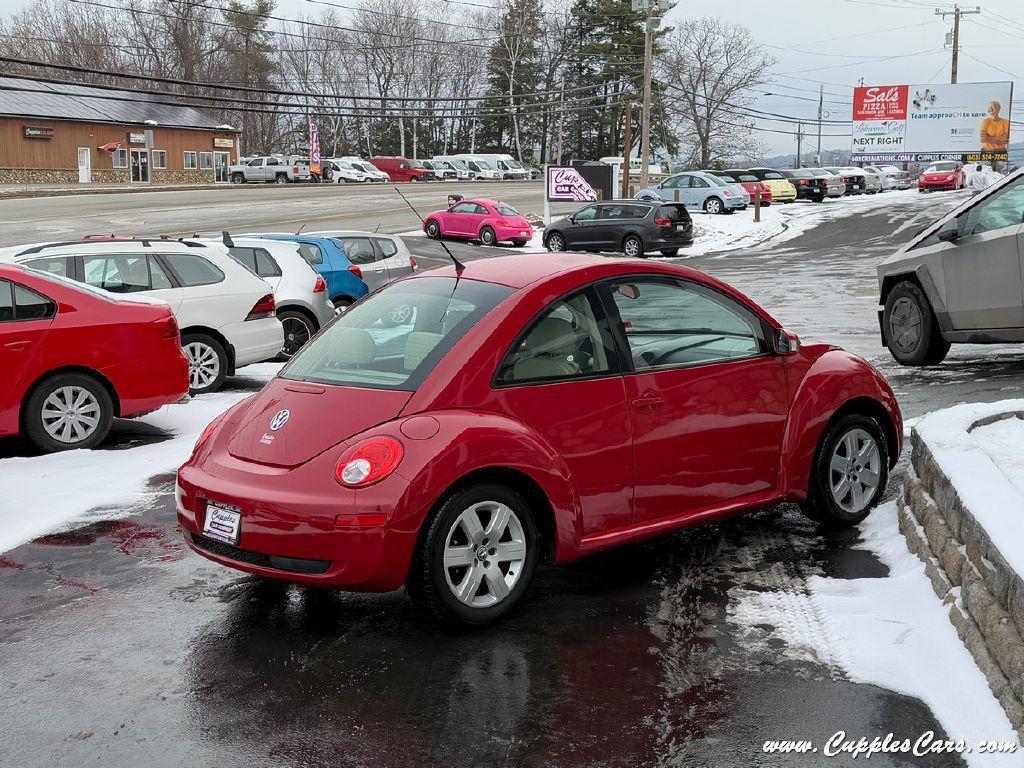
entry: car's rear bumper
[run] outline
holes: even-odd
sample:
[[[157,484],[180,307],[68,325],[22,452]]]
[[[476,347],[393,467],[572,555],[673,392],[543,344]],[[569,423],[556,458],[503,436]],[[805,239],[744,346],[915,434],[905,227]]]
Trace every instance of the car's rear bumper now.
[[[187,360],[179,348],[164,354],[154,354],[143,360],[137,360],[102,371],[113,383],[118,395],[119,410],[118,415],[125,418],[132,417],[153,411],[165,405],[179,402],[188,395],[189,381],[189,368]]]
[[[497,239],[502,242],[516,240],[526,240],[531,238],[533,234],[531,227],[527,226],[521,227],[495,227],[495,231]]]
[[[220,329],[234,349],[235,357],[235,368],[271,359],[280,352],[284,341],[283,329],[279,320],[274,317],[228,324]]]

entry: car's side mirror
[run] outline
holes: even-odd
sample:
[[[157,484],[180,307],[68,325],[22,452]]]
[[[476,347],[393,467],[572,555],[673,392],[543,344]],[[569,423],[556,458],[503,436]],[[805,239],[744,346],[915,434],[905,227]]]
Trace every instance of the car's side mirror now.
[[[945,223],[936,234],[937,239],[944,242],[955,242],[960,236],[959,223],[957,219],[953,219]]]
[[[784,329],[780,329],[776,331],[774,339],[774,350],[776,354],[783,355],[792,354],[799,351],[801,344],[798,336]]]

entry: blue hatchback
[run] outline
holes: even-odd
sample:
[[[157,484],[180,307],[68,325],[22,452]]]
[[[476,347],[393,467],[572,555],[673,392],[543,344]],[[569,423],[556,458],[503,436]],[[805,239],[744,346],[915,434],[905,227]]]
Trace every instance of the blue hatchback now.
[[[359,270],[346,255],[343,244],[336,239],[328,237],[278,234],[262,234],[257,236],[272,240],[298,243],[300,255],[326,280],[329,296],[336,307],[346,306],[368,294],[368,286],[355,270]]]

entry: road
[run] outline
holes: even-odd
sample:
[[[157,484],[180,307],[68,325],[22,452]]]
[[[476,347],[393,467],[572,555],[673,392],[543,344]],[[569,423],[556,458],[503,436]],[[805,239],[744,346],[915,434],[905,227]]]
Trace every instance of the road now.
[[[766,739],[797,738],[822,741],[838,729],[870,736],[893,731],[902,738],[941,728],[922,701],[849,680],[838,669],[811,659],[793,660],[770,633],[741,633],[728,614],[735,592],[799,593],[813,575],[842,579],[883,578],[887,567],[856,544],[857,532],[822,535],[790,506],[539,572],[532,594],[511,619],[481,631],[450,634],[422,621],[403,594],[355,595],[264,583],[221,568],[188,553],[174,524],[173,475],[153,476],[149,501],[124,520],[96,509],[89,525],[39,539],[0,555],[0,766],[285,766],[679,766],[683,768],[818,765],[802,757],[759,754]],[[876,339],[874,263],[956,198],[903,201],[891,209],[827,223],[792,241],[686,261],[742,288],[804,338],[835,340],[876,363],[893,383],[910,418],[958,401],[1020,396],[1024,374],[1024,349],[1009,347],[956,347],[945,365],[921,371],[895,367]],[[164,436],[121,422],[107,446],[112,467],[119,451]],[[310,196],[306,215],[275,198],[270,213],[282,227],[319,212],[325,200]],[[176,226],[174,213],[162,208],[144,213],[153,226]],[[962,766],[960,758],[945,755],[913,760],[914,766]],[[440,259],[437,243],[409,237],[416,254]],[[80,228],[91,214],[74,199],[67,219]],[[876,755],[872,765],[910,765],[905,757]],[[492,250],[458,245],[463,258],[488,257]],[[242,376],[230,386],[255,390],[262,382]],[[22,447],[0,444],[0,458],[18,454]],[[522,191],[523,201],[502,195],[525,208],[536,191]],[[41,232],[26,222],[22,234],[29,240]],[[193,200],[196,217],[207,215],[203,201]],[[0,203],[0,218],[13,221],[7,203]],[[243,226],[254,212],[233,212]]]

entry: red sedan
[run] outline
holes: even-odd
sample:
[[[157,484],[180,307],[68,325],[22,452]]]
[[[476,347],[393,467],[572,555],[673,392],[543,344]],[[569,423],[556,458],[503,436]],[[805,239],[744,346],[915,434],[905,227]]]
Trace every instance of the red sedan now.
[[[959,162],[948,161],[934,163],[922,173],[918,181],[919,192],[948,190],[959,190],[965,187],[966,181],[964,168]]]
[[[180,347],[178,327],[168,305],[114,299],[111,295],[63,279],[13,265],[0,265],[0,422],[0,436],[23,433],[38,448],[48,451],[95,447],[105,438],[114,417],[133,417],[183,399],[189,390],[188,363]]]
[[[211,560],[261,576],[356,590],[387,591],[406,585],[412,598],[443,619],[479,625],[506,613],[525,593],[539,563],[564,563],[605,549],[792,500],[824,524],[851,525],[861,521],[880,498],[901,448],[902,422],[896,399],[883,378],[863,360],[829,344],[803,345],[762,309],[729,286],[690,268],[646,261],[560,254],[552,258],[508,256],[422,273],[390,285],[353,306],[300,352],[263,391],[229,410],[205,430],[177,479],[178,516],[189,546]],[[390,327],[383,320],[398,303],[416,308],[406,326]]]
[[[462,199],[447,209],[430,213],[424,220],[424,231],[431,238],[451,237],[479,241],[484,245],[493,246],[500,242],[510,242],[515,246],[524,246],[533,234],[532,226],[524,216],[508,203],[489,199],[466,200]]]

